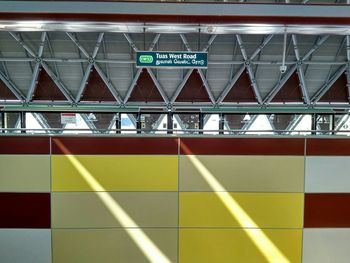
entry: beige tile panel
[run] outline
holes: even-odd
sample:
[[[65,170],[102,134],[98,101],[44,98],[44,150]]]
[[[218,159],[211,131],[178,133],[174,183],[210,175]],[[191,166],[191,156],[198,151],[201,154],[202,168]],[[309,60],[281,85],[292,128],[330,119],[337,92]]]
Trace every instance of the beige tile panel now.
[[[213,191],[204,178],[207,177],[213,177],[228,191],[246,191],[269,192],[303,192],[304,184],[304,158],[299,156],[192,156],[181,156],[179,169],[180,175],[180,191]],[[198,169],[199,166],[206,169]],[[203,174],[204,170],[207,174]]]
[[[138,246],[124,229],[54,229],[52,234],[53,236],[53,263],[135,263],[164,262],[159,259],[156,254],[151,253],[157,250],[150,250],[146,242],[140,242]],[[177,233],[176,229],[148,229],[142,230],[161,253],[172,262],[177,262]],[[152,261],[147,258],[149,258],[154,259]]]
[[[47,155],[0,155],[0,192],[50,192],[50,157]]]
[[[178,194],[174,192],[111,192],[103,193],[81,192],[69,193],[52,193],[52,228],[88,228],[111,227],[132,227],[132,225],[126,225],[119,221],[123,213],[118,212],[119,210],[115,209],[115,205],[120,206],[126,214],[128,214],[139,227],[176,227],[178,219],[177,213],[178,207],[177,202],[178,198]],[[107,202],[105,198],[101,199],[101,195],[106,195],[111,198],[113,203]]]
[[[341,228],[325,229],[304,229],[303,240],[303,263],[350,263],[350,229]]]

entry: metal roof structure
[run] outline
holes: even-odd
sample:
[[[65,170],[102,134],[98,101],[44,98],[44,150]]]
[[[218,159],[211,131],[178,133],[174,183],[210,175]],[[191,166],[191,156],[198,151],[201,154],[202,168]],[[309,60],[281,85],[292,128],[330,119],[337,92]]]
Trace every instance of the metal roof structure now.
[[[257,4],[169,3],[98,2],[54,1],[49,3],[45,1],[16,1],[0,1],[1,18],[0,27],[0,98],[2,106],[26,110],[36,106],[95,107],[105,107],[116,111],[130,108],[174,110],[181,108],[191,109],[276,108],[316,109],[321,108],[342,109],[349,108],[350,86],[349,64],[350,58],[350,5],[286,5]],[[142,50],[171,51],[208,51],[208,69],[163,69],[135,68],[135,53]],[[333,1],[301,1],[307,3],[330,3]],[[288,66],[285,73],[279,72],[282,64]],[[228,22],[212,23],[214,17]],[[188,22],[189,12],[193,12],[193,22]],[[182,13],[184,20],[172,17]],[[145,16],[135,17],[143,12]],[[246,22],[249,18],[253,19],[251,23]],[[125,22],[119,21],[123,15]]]

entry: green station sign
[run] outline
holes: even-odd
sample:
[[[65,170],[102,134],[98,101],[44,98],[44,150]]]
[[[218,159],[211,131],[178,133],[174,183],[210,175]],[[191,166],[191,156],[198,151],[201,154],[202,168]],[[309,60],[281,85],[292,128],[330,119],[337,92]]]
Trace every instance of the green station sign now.
[[[145,51],[141,51],[136,53],[136,67],[162,68],[207,68],[208,62],[208,56],[207,52],[159,52]]]

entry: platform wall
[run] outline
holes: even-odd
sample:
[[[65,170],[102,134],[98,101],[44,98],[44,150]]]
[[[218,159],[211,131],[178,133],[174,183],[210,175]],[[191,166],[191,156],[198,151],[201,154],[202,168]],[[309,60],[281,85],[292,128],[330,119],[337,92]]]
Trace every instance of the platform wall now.
[[[350,139],[324,138],[274,138],[132,137],[59,137],[1,136],[0,141],[0,263],[109,263],[177,262],[181,263],[274,262],[309,263],[350,262]]]

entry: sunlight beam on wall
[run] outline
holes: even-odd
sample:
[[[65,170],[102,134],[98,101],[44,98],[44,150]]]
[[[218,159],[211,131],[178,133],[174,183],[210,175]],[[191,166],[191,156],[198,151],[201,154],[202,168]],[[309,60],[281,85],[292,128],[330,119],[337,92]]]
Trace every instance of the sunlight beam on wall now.
[[[269,238],[259,227],[249,215],[245,211],[239,204],[220,183],[214,176],[196,156],[190,154],[191,152],[188,147],[182,144],[181,146],[187,155],[186,156],[191,162],[208,184],[215,192],[215,193],[230,213],[235,219],[243,229],[268,262],[279,263],[290,263],[290,261],[278,248]],[[249,228],[251,229],[244,229]]]
[[[139,227],[136,223],[124,210],[111,196],[106,190],[94,177],[81,163],[74,155],[70,154],[70,152],[61,142],[57,140],[56,143],[74,167],[80,174],[86,182],[91,188],[103,203],[113,216],[125,229],[125,230],[141,251],[148,259],[151,263],[171,263],[171,260],[166,257],[166,256],[152,241]]]

